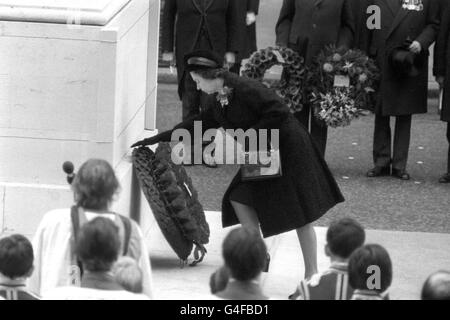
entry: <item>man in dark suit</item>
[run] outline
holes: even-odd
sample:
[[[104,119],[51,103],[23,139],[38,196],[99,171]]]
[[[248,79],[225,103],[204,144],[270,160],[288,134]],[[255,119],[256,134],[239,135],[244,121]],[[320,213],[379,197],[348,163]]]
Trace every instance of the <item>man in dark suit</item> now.
[[[403,0],[372,0],[372,4],[377,5],[381,11],[381,28],[370,31],[369,55],[375,59],[381,70],[381,79],[379,97],[375,112],[375,124],[373,148],[373,155],[375,167],[367,172],[367,177],[374,177],[390,174],[403,180],[409,180],[410,177],[406,170],[410,139],[411,120],[412,114],[427,113],[428,57],[428,48],[434,42],[437,35],[439,25],[439,10],[438,3],[434,0],[422,0],[424,8],[420,11],[412,10],[402,7]],[[393,49],[403,46],[414,55],[422,55],[422,64],[417,66],[416,75],[399,76],[398,71],[393,67],[392,60]],[[391,136],[390,119],[391,115],[396,117],[393,152],[391,157]]]
[[[326,46],[331,44],[351,48],[354,34],[354,21],[352,9],[350,5],[350,0],[284,0],[276,27],[276,45],[293,48],[303,56],[307,65],[311,64],[313,60]],[[310,132],[323,156],[325,154],[327,135],[327,126],[315,118],[310,106],[305,106],[302,111],[296,114],[299,120]]]
[[[443,12],[440,30],[436,44],[435,50],[434,73],[437,81],[443,91],[443,97],[441,115],[441,120],[447,122],[447,139],[450,145],[450,5],[442,6]],[[449,146],[447,165],[447,173],[442,176],[438,181],[442,183],[450,183],[450,148]]]
[[[239,8],[241,0],[165,0],[162,25],[162,38],[163,60],[168,61],[176,61],[178,77],[178,92],[182,101],[183,113],[183,121],[200,113],[201,93],[189,75],[185,75],[183,63],[184,55],[195,50],[212,50],[225,57],[225,62],[231,67],[236,61],[236,56],[242,43],[242,39],[245,26],[245,12]]]

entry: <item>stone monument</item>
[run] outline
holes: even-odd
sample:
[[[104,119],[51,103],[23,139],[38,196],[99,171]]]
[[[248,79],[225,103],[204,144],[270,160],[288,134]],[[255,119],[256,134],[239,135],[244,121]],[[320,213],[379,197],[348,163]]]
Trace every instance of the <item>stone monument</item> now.
[[[71,160],[77,169],[86,159],[95,157],[106,159],[114,166],[121,184],[121,192],[113,206],[114,210],[138,219],[140,209],[149,211],[148,205],[140,202],[139,197],[133,177],[129,146],[137,140],[155,133],[158,38],[160,0],[0,0],[0,231],[15,232],[31,236],[45,212],[52,209],[70,206],[73,201],[71,192],[61,168],[63,161]]]

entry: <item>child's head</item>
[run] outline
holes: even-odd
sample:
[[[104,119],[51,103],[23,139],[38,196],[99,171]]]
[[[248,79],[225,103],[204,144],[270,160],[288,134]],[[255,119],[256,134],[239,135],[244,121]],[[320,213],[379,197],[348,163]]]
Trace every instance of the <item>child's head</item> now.
[[[370,245],[365,245],[355,250],[355,251],[351,256],[349,262],[349,283],[354,289],[367,290],[374,290],[381,293],[387,290],[391,284],[392,280],[392,265],[390,257],[386,249],[379,245],[375,244],[368,244]]]
[[[114,195],[119,191],[119,183],[117,179],[113,168],[107,161],[100,159],[89,159],[82,165],[76,175],[72,184],[72,188],[74,192],[75,200],[78,205],[86,209],[99,210],[105,210],[113,200]]]
[[[429,276],[425,282],[422,289],[421,298],[423,300],[450,300],[450,272],[443,270],[434,273]]]
[[[327,232],[327,244],[325,248],[326,254],[332,258],[348,259],[353,252],[364,244],[365,238],[365,232],[363,227],[356,221],[350,218],[344,218],[339,220],[332,222]]]
[[[76,252],[85,269],[92,272],[101,272],[110,271],[114,263],[118,259],[120,248],[120,241],[118,229],[112,220],[102,217],[98,217],[82,225],[76,243]]]
[[[125,290],[135,293],[143,293],[143,276],[142,271],[137,263],[134,259],[129,257],[123,256],[114,264],[113,269],[113,273],[116,280]]]
[[[225,265],[230,271],[231,276],[237,280],[242,281],[247,281],[255,279],[265,269],[267,258],[267,249],[264,241],[256,230],[249,230],[241,227],[231,231],[224,240],[222,248]]]
[[[28,239],[21,235],[16,234],[0,239],[0,274],[8,278],[12,279],[25,278],[31,276],[33,268],[34,255],[32,245]]]

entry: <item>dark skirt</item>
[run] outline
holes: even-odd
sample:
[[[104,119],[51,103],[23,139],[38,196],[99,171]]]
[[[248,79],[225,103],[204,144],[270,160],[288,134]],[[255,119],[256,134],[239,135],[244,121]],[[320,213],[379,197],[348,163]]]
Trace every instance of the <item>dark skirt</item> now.
[[[299,228],[308,224],[318,219],[338,203],[343,202],[344,198],[336,182],[325,161],[307,131],[291,114],[280,128],[280,150],[282,170],[282,176],[278,178],[248,182],[242,182],[240,170],[236,175],[225,193],[222,203],[222,219],[223,227],[231,226],[239,223],[230,201],[231,200],[252,206],[256,211],[260,222],[260,226],[264,237],[268,237]]]

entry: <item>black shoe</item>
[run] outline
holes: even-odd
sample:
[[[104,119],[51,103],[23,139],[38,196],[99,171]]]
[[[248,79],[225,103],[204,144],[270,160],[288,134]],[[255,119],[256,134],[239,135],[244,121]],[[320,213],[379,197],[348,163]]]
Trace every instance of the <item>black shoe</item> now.
[[[403,170],[395,169],[393,167],[392,172],[392,176],[398,178],[402,180],[410,180],[410,175],[405,171],[407,170]]]
[[[446,174],[442,176],[439,180],[439,183],[450,183],[450,173],[446,173]]]
[[[263,272],[266,272],[267,273],[269,269],[270,261],[270,255],[271,254],[267,253],[266,262],[265,269],[264,267]]]
[[[390,171],[390,167],[379,167],[377,166],[367,172],[367,177],[374,177],[385,176],[389,176],[391,172]]]

